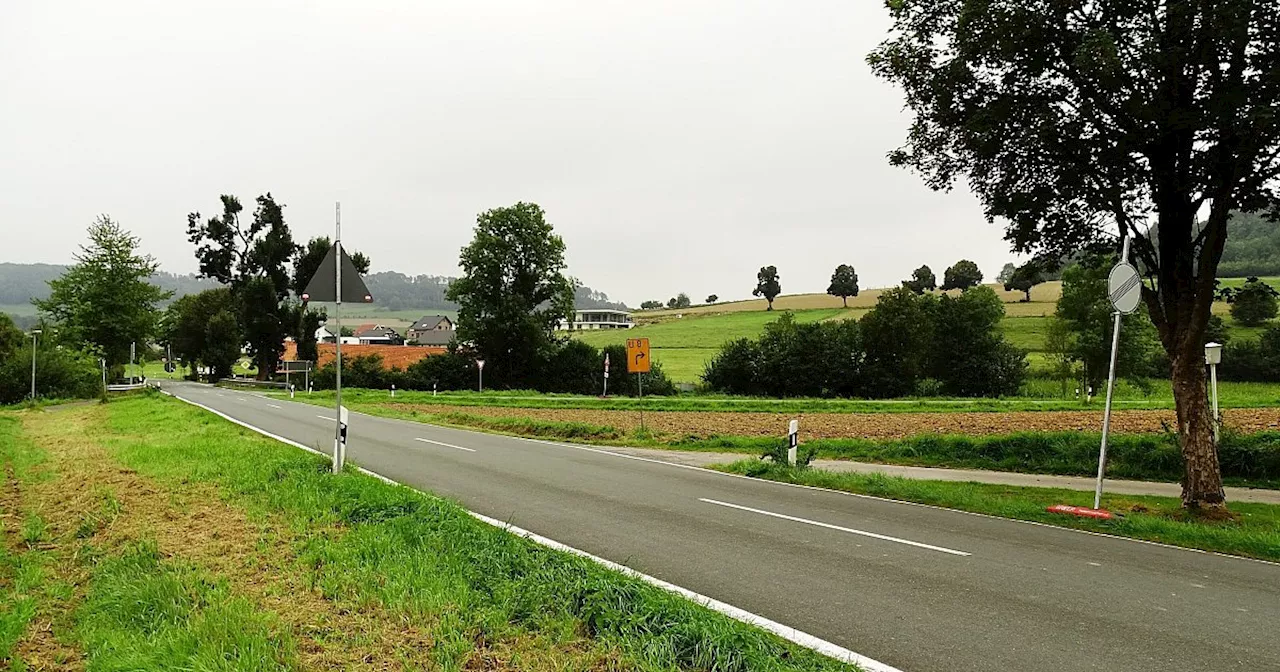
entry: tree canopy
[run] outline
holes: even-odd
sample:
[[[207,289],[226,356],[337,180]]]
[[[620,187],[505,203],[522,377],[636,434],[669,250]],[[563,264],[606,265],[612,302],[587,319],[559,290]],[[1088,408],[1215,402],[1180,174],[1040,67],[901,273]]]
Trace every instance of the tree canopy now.
[[[922,265],[912,273],[911,279],[902,282],[902,286],[918,295],[936,289],[936,279],[934,274],[928,265]]]
[[[1002,281],[1005,291],[1022,291],[1025,295],[1024,302],[1031,302],[1031,289],[1035,286],[1045,282],[1045,277],[1038,263],[1033,260],[1023,264],[1015,269]]]
[[[34,302],[39,309],[60,325],[66,339],[91,345],[114,367],[128,363],[132,343],[144,344],[155,334],[159,318],[157,304],[168,297],[169,293],[150,283],[149,278],[156,272],[158,264],[151,256],[138,254],[140,240],[104,214],[88,228],[89,244],[81,246],[75,262],[60,278],[50,281],[51,293],[48,299]]]
[[[753,296],[762,296],[767,300],[768,304],[767,310],[773,310],[773,301],[781,293],[780,279],[777,270],[775,266],[767,266],[760,269],[757,275],[757,284],[755,288],[752,292]]]
[[[967,260],[961,260],[944,271],[944,279],[941,289],[945,291],[953,289],[964,291],[981,283],[983,275],[974,261]]]
[[[459,263],[464,274],[449,287],[448,298],[459,303],[457,329],[460,340],[473,342],[480,355],[486,359],[486,375],[509,386],[530,385],[538,361],[547,357],[555,341],[553,331],[560,320],[567,319],[573,310],[573,283],[565,276],[564,243],[546,220],[544,211],[537,204],[520,202],[511,206],[488,210],[477,217],[474,240],[462,250]]]
[[[957,0],[942,2],[886,1],[892,23],[890,35],[868,58],[875,74],[901,87],[914,117],[905,146],[889,154],[891,163],[916,169],[933,189],[946,190],[962,178],[981,201],[988,219],[1002,219],[1014,251],[1062,259],[1083,248],[1118,249],[1118,238],[1129,237],[1146,280],[1142,294],[1170,360],[1184,464],[1184,505],[1220,507],[1224,497],[1205,391],[1202,347],[1231,212],[1280,211],[1280,22],[1275,0],[1079,2]],[[1152,222],[1159,227],[1158,241],[1145,235]]]
[[[856,271],[851,265],[841,264],[834,271],[827,291],[828,295],[841,297],[845,308],[847,305],[847,298],[851,296],[855,297],[859,294],[858,277]]]

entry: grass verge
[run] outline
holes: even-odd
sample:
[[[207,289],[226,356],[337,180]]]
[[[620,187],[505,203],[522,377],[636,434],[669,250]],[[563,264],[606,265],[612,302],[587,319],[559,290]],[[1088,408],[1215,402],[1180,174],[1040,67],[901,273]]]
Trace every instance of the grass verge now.
[[[322,458],[262,437],[172,399],[127,399],[105,407],[110,424],[101,433],[114,458],[168,490],[213,484],[222,497],[256,516],[280,517],[294,534],[299,573],[328,601],[351,605],[373,605],[430,637],[431,666],[446,670],[469,669],[803,670],[831,670],[851,668],[705,609],[679,597],[574,556],[550,550],[477,521],[455,504],[353,473],[332,476]],[[178,569],[173,581],[219,596],[217,585],[207,586],[198,574]],[[114,571],[132,577],[150,561],[143,551]],[[170,639],[181,644],[188,635],[174,631]],[[237,614],[234,605],[210,613]],[[107,629],[108,641],[125,641]],[[260,633],[269,623],[250,628]]]
[[[806,468],[795,468],[750,459],[716,467],[722,471],[771,480],[926,504],[1001,517],[1024,520],[1272,561],[1280,561],[1280,506],[1254,503],[1229,503],[1230,518],[1225,520],[1206,519],[1183,509],[1177,499],[1164,497],[1113,495],[1105,496],[1102,505],[1120,516],[1110,521],[1088,519],[1049,513],[1044,509],[1053,503],[1092,507],[1092,493],[1073,490],[916,480],[875,474],[836,473]]]

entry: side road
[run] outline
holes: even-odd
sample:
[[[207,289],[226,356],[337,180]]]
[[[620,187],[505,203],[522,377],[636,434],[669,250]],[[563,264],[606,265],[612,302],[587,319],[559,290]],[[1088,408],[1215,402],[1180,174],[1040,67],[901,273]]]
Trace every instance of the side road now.
[[[842,460],[816,459],[811,463],[814,468],[835,472],[858,473],[876,473],[913,479],[979,483],[1031,487],[1045,487],[1092,491],[1095,487],[1095,479],[1086,477],[1031,474],[996,471],[890,465]],[[755,454],[669,450],[609,446],[609,451],[686,465],[703,467],[711,465],[759,458]],[[1180,484],[1127,480],[1105,480],[1105,491],[1118,494],[1179,497],[1181,492]],[[1226,494],[1230,501],[1280,504],[1280,490],[1234,487],[1226,487]]]

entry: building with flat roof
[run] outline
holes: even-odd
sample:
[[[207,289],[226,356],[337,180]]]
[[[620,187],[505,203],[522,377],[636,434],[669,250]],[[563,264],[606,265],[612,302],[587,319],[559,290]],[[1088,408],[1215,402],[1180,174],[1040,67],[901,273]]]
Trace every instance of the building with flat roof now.
[[[628,329],[635,326],[630,312],[621,310],[609,309],[584,309],[576,311],[572,322],[560,321],[557,325],[557,329],[562,330]]]

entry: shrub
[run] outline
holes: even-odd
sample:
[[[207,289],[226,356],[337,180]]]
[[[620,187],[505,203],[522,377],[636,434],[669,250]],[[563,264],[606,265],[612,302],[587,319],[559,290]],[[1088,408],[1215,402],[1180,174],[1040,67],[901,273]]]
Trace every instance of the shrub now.
[[[443,390],[463,390],[472,389],[478,382],[476,373],[472,359],[454,348],[444,353],[426,357],[410,365],[405,372],[405,388],[428,391],[434,389]]]
[[[1245,326],[1259,326],[1276,317],[1277,313],[1277,291],[1256,277],[1249,277],[1243,286],[1228,295],[1231,305],[1230,311],[1233,319]]]
[[[41,346],[36,349],[37,395],[44,398],[90,398],[98,396],[102,392],[100,368],[97,360],[94,356],[63,346]],[[30,395],[32,346],[28,341],[24,347],[19,347],[8,356],[0,357],[0,404],[11,404],[21,402]]]

